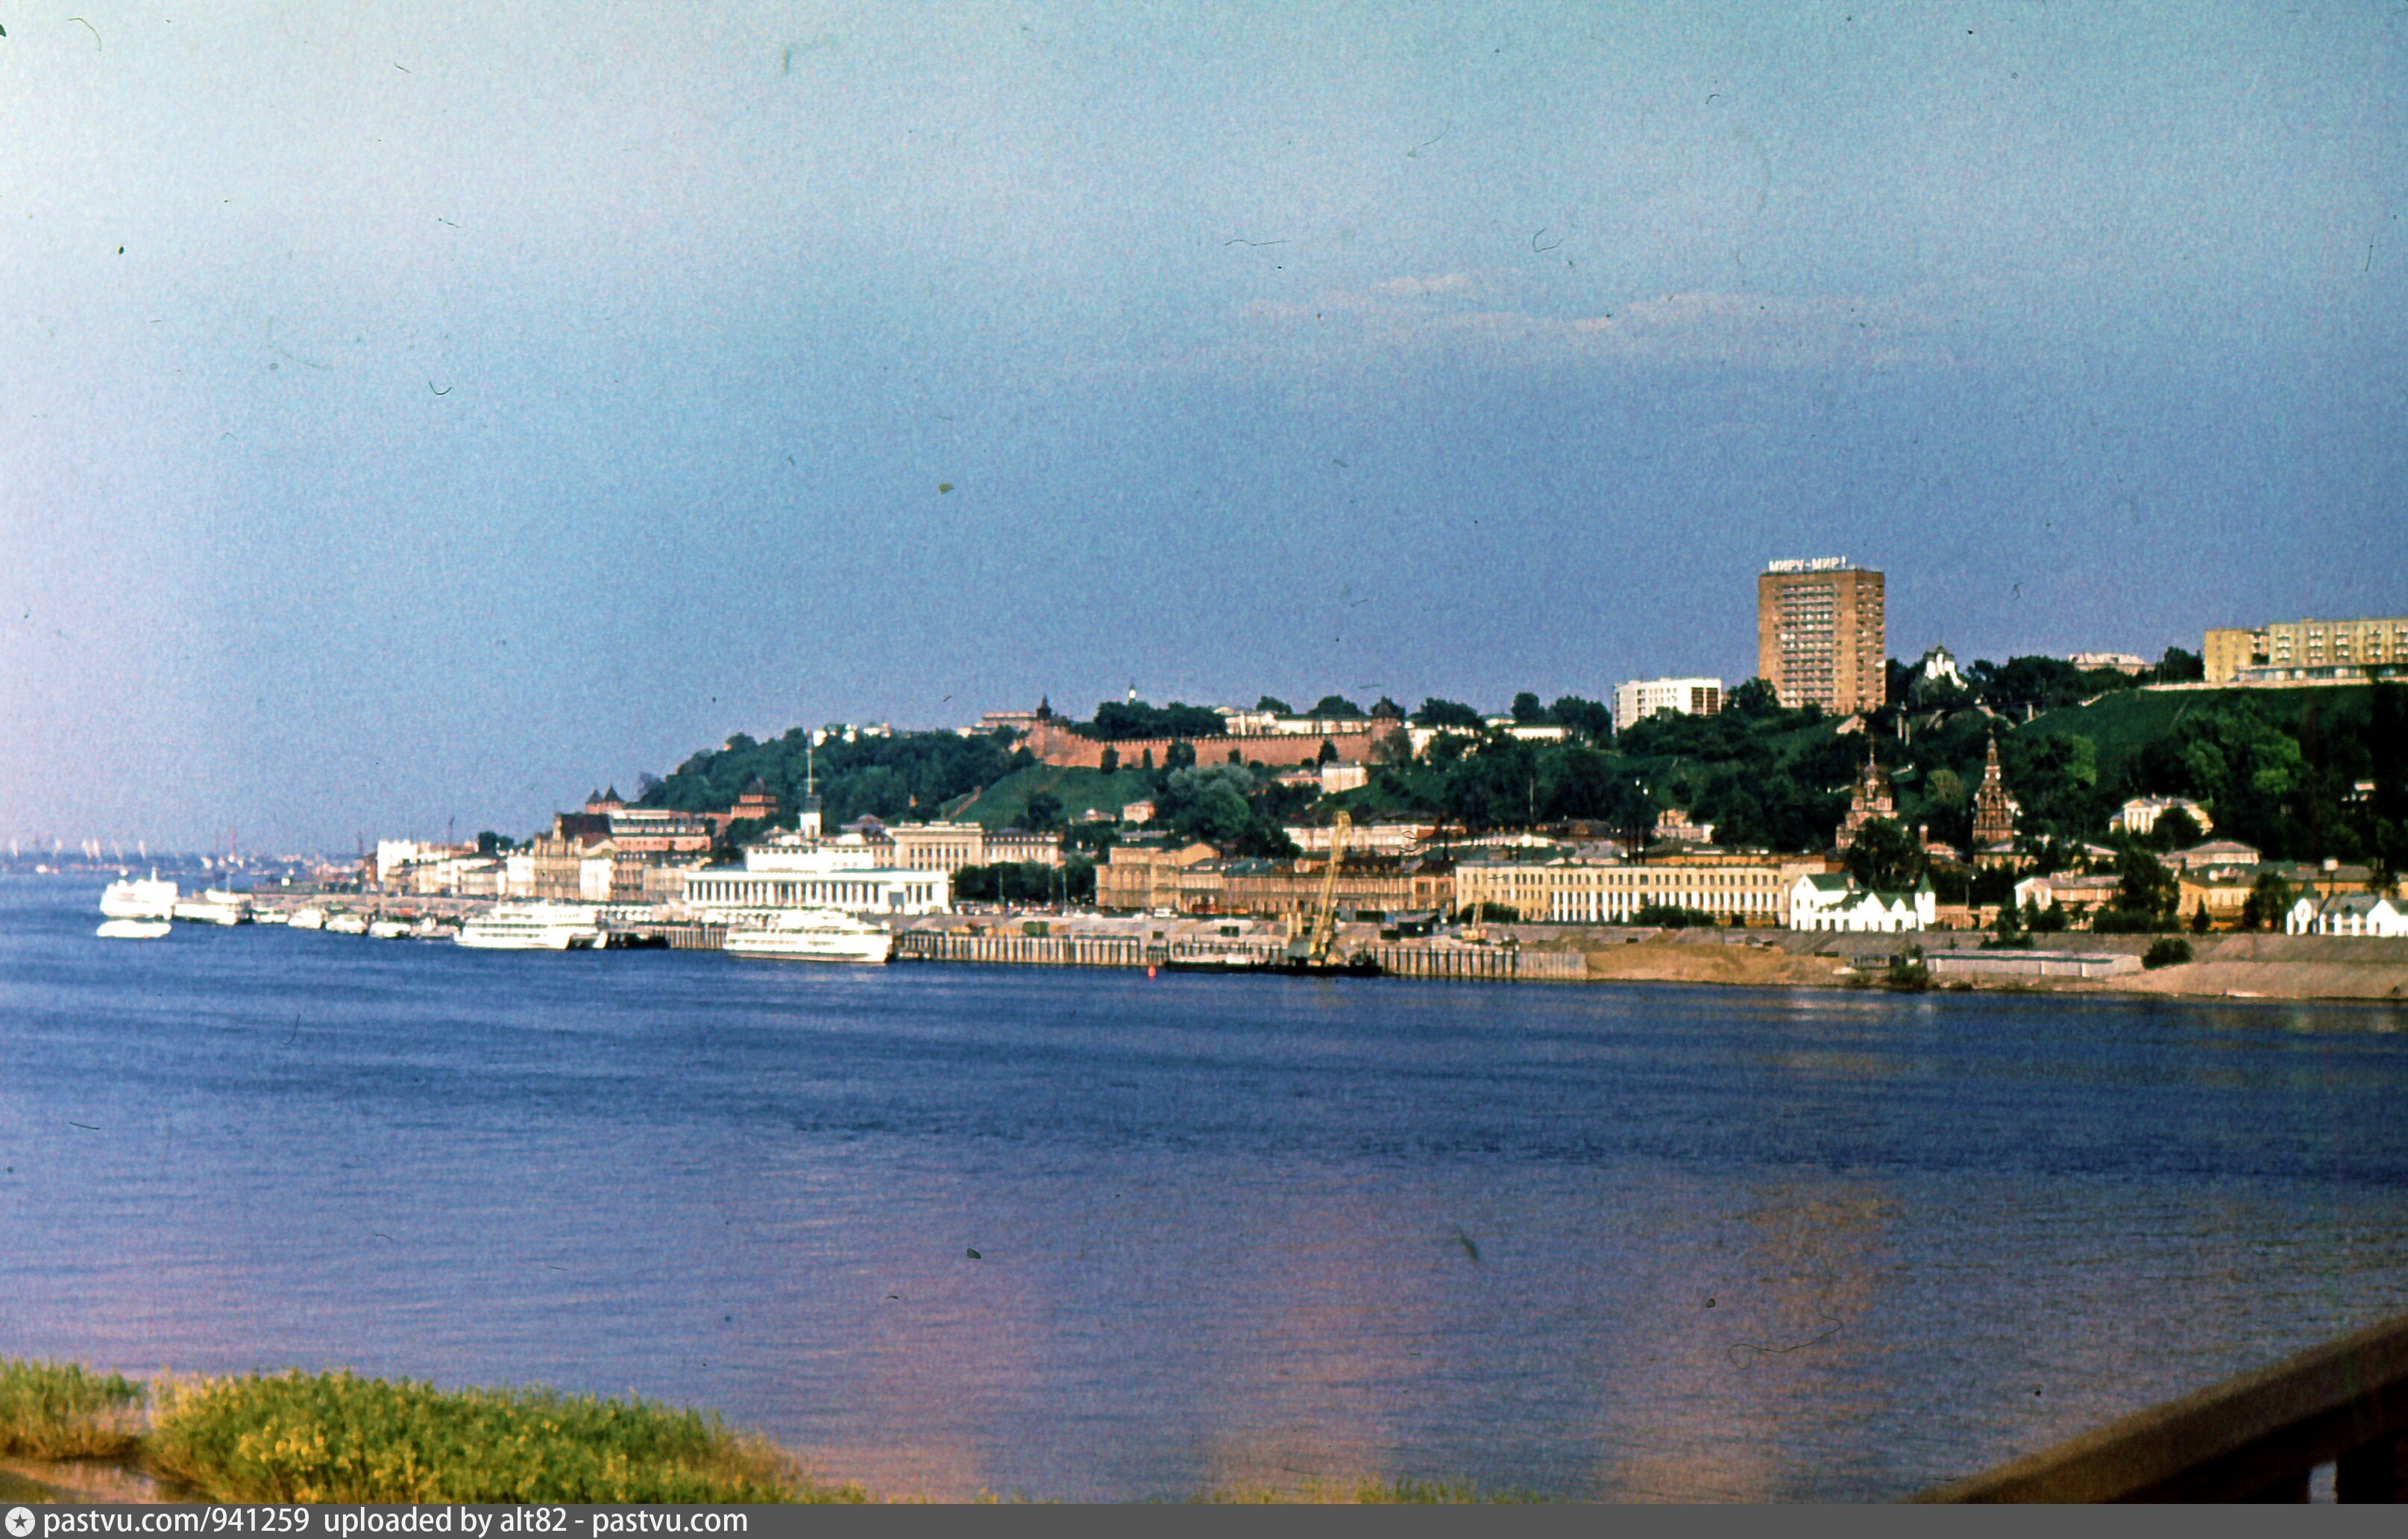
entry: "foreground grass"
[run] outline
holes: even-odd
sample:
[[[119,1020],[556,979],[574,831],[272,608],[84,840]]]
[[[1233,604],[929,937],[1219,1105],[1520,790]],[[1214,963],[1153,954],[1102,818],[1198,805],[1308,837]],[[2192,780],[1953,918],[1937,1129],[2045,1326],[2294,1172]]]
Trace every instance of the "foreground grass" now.
[[[79,1365],[0,1359],[0,1456],[50,1460],[126,1458],[139,1447],[147,1396],[146,1386],[115,1375],[93,1375]]]
[[[548,1390],[439,1389],[429,1384],[361,1378],[350,1373],[159,1380],[154,1393],[120,1376],[94,1376],[71,1364],[0,1362],[0,1452],[44,1460],[101,1459],[133,1462],[199,1499],[225,1502],[446,1503],[758,1503],[867,1501],[862,1487],[814,1482],[784,1452],[724,1428],[718,1418],[640,1402],[566,1396]]]
[[[348,1372],[136,1381],[59,1363],[0,1359],[0,1456],[50,1461],[102,1460],[139,1468],[191,1499],[242,1503],[687,1503],[868,1502],[863,1486],[814,1481],[792,1457],[759,1439],[729,1431],[715,1415],[537,1389],[438,1389],[430,1384],[362,1378]],[[1299,1491],[1241,1486],[1197,1497],[1211,1503],[1513,1502],[1529,1496],[1483,1494],[1468,1485],[1412,1479],[1308,1480]]]

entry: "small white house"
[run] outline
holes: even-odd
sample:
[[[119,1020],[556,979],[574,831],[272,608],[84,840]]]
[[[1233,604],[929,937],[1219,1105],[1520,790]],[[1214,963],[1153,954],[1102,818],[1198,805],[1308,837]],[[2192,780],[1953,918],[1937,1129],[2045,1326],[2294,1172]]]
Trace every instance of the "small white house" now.
[[[2286,916],[2286,930],[2290,933],[2392,937],[2408,936],[2408,909],[2388,895],[2348,893],[2319,899],[2313,895],[2300,897]]]
[[[1902,933],[1929,929],[1936,920],[1936,895],[1928,881],[1920,881],[1912,891],[1881,891],[1857,888],[1851,877],[1843,875],[1814,874],[1801,876],[1791,890],[1789,926],[1799,930],[1852,933]]]

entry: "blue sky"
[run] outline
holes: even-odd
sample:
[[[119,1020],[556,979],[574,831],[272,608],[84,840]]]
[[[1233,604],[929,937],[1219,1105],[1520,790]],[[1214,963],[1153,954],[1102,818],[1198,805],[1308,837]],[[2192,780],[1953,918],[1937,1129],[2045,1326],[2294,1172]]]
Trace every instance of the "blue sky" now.
[[[729,734],[845,718],[947,725],[1045,695],[1075,710],[1135,683],[1151,699],[1606,693],[1625,677],[1753,671],[1753,573],[1773,556],[1843,554],[1887,571],[1893,653],[2194,648],[2205,625],[2405,609],[2408,8],[2154,7],[130,7],[108,17],[0,3],[0,833],[290,847],[488,826],[524,833],[592,784],[663,768]]]

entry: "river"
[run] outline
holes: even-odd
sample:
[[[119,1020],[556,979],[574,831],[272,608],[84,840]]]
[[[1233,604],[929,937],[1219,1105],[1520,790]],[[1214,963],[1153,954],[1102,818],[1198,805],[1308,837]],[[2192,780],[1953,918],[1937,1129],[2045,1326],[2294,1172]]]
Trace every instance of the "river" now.
[[[2408,1013],[2396,1008],[2082,998],[1244,978],[933,964],[819,969],[674,951],[520,955],[244,926],[135,944],[95,939],[97,881],[0,879],[0,1350],[145,1374],[334,1366],[452,1384],[542,1384],[710,1407],[883,1493],[1134,1498],[1380,1475],[1578,1498],[1870,1499],[1910,1492],[2408,1307]]]

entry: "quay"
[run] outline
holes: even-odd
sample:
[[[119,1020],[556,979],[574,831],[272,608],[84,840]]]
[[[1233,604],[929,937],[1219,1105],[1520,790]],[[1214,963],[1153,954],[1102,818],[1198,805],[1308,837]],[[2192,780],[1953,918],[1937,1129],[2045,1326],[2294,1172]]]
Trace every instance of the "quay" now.
[[[1605,924],[1487,924],[1478,932],[1405,938],[1368,921],[1340,924],[1335,949],[1342,957],[1362,952],[1395,977],[1510,982],[1681,983],[1798,990],[1876,986],[1894,962],[1922,962],[1933,989],[2031,992],[2108,992],[2261,1000],[2408,1001],[2408,938],[2230,933],[2186,936],[2193,961],[2150,971],[2141,959],[2159,936],[2072,933],[2033,948],[1991,949],[1980,931],[1935,931],[1885,934],[1759,928],[1667,929]],[[1286,933],[1271,921],[1231,916],[1116,915],[1043,909],[996,912],[952,911],[887,919],[896,934],[896,961],[1008,965],[1240,970],[1283,954]],[[377,918],[454,925],[493,904],[491,899],[286,891],[252,894],[254,907],[287,911],[306,905]],[[608,947],[723,949],[726,926],[679,907],[600,905]]]

